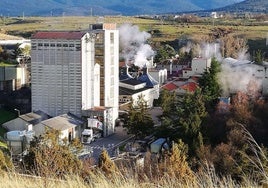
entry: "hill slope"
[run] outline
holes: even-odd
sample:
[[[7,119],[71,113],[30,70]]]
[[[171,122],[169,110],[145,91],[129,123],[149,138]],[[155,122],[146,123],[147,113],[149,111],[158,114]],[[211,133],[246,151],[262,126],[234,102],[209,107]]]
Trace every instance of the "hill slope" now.
[[[237,12],[257,12],[268,13],[268,0],[245,0],[245,1],[235,4],[231,5],[221,8],[217,9],[220,11]]]
[[[153,14],[171,12],[181,12],[199,10],[212,9],[221,7],[243,1],[241,0],[224,0],[226,1],[218,0],[156,0],[108,0],[56,0],[18,0],[14,1],[8,0],[0,0],[0,14],[5,16],[10,15],[10,16],[35,15],[39,16],[58,15],[96,15],[119,14],[127,15],[148,14]]]

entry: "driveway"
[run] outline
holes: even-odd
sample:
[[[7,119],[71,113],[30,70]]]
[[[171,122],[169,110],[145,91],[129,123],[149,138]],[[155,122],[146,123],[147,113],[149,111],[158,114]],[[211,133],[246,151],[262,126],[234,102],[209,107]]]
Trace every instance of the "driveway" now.
[[[90,144],[86,144],[85,143],[84,148],[86,152],[81,158],[86,158],[93,157],[95,164],[96,164],[101,153],[104,148],[108,151],[110,157],[115,157],[118,155],[119,151],[119,146],[123,145],[125,143],[132,138],[133,138],[133,135],[128,135],[126,131],[122,126],[117,126],[119,127],[115,127],[115,133],[112,134],[106,137],[100,138]],[[159,107],[154,107],[149,110],[149,114],[151,114],[151,116],[156,126],[160,124],[158,117],[163,114],[162,113],[162,109]]]
[[[119,127],[115,127],[115,133],[112,134],[106,137],[100,138],[90,144],[86,144],[85,143],[84,148],[88,153],[84,155],[80,158],[87,158],[92,157],[94,160],[96,164],[103,149],[106,149],[108,152],[110,157],[116,157],[118,154],[120,144],[121,145],[122,145],[133,137],[132,135],[128,135],[125,129],[121,126]]]

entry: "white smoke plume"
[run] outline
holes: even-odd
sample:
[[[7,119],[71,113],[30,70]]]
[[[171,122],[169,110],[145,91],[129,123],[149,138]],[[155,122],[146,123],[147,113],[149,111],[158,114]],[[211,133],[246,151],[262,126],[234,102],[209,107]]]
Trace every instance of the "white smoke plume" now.
[[[137,66],[141,68],[145,66],[148,62],[148,60],[147,59],[155,55],[155,53],[149,44],[146,44],[146,42],[151,36],[150,34],[144,31],[140,31],[138,27],[139,26],[128,24],[122,24],[119,29],[120,37],[120,41],[121,55],[125,60],[127,63],[132,62]]]
[[[210,43],[194,44],[189,42],[186,46],[182,48],[182,52],[188,52],[192,49],[195,57],[210,58],[215,57],[221,64],[221,71],[218,75],[218,79],[221,86],[223,92],[223,96],[228,96],[233,93],[240,91],[248,93],[249,90],[260,91],[262,84],[263,73],[264,73],[263,67],[253,64],[248,60],[250,56],[247,52],[247,49],[241,49],[238,55],[237,59],[227,58],[223,59],[220,52],[220,43]]]
[[[251,56],[247,53],[248,49],[247,48],[243,48],[238,52],[238,56],[237,59],[240,60],[248,60],[250,57]]]
[[[220,84],[223,91],[223,96],[228,96],[232,93],[236,93],[236,92],[240,91],[248,93],[250,88],[251,91],[252,90],[257,91],[261,88],[262,80],[262,75],[261,75],[263,71],[259,71],[263,68],[259,66],[251,63],[250,61],[246,60],[236,60],[231,58],[227,58],[222,62],[221,67],[221,71],[218,76],[218,79]],[[255,84],[250,84],[253,83]]]
[[[218,60],[221,60],[222,58],[220,51],[220,47],[219,43],[203,43],[201,46],[201,56],[205,58],[210,58],[214,57]]]
[[[218,43],[210,43],[194,44],[190,42],[188,42],[187,45],[180,49],[182,50],[179,51],[184,52],[188,52],[189,54],[190,50],[192,50],[195,57],[210,58],[215,57],[218,61],[222,60],[222,57],[220,51],[220,44]]]
[[[193,42],[187,42],[186,46],[184,46],[179,50],[184,53],[185,52],[189,53],[191,49],[193,49],[198,51],[201,49],[196,49],[192,43]]]

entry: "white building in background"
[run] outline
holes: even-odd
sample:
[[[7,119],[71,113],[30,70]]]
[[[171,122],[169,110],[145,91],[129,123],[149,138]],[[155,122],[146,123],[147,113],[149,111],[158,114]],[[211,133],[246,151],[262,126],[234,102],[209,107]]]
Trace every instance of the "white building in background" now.
[[[155,69],[149,69],[148,71],[149,75],[151,75],[155,81],[157,81],[159,84],[160,85],[164,84],[167,80],[167,76],[168,72],[167,74],[167,69],[163,69],[159,70]]]
[[[217,12],[211,12],[211,17],[216,19],[217,18],[218,18]]]
[[[203,74],[205,70],[209,69],[211,66],[211,58],[193,58],[191,64],[191,68],[187,68],[183,69],[182,75],[183,73],[183,78],[188,78],[195,75],[199,75]]]
[[[17,90],[24,86],[29,84],[27,67],[23,66],[0,66],[0,91],[12,91]]]
[[[32,63],[32,111],[41,110],[51,116],[56,116],[70,112],[80,117],[82,116],[91,117],[91,109],[97,106],[103,106],[109,108],[109,120],[106,125],[104,135],[110,134],[114,129],[114,124],[115,120],[118,116],[118,87],[119,82],[118,73],[119,49],[119,34],[115,24],[100,24],[91,26],[90,30],[84,32],[70,31],[52,31],[38,32],[32,36],[32,49],[31,53]]]

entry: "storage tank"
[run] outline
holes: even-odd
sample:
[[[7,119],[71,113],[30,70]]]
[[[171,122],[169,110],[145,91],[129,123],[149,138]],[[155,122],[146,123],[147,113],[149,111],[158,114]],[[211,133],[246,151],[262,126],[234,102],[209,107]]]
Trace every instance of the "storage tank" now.
[[[23,144],[25,137],[26,131],[21,131],[15,130],[17,131],[11,131],[6,133],[6,137],[7,143],[12,153],[12,154],[16,155],[22,153],[24,148],[24,142]]]
[[[16,130],[14,131],[10,131],[6,133],[6,137],[8,141],[22,141],[24,136],[26,133],[26,131],[20,131]]]
[[[11,150],[13,154],[18,155],[16,154],[21,154],[26,148],[30,143],[30,142],[33,138],[35,134],[35,132],[31,130],[32,131],[25,131],[27,130],[22,131],[16,130],[14,131],[10,131],[6,133],[6,139],[7,143]]]

